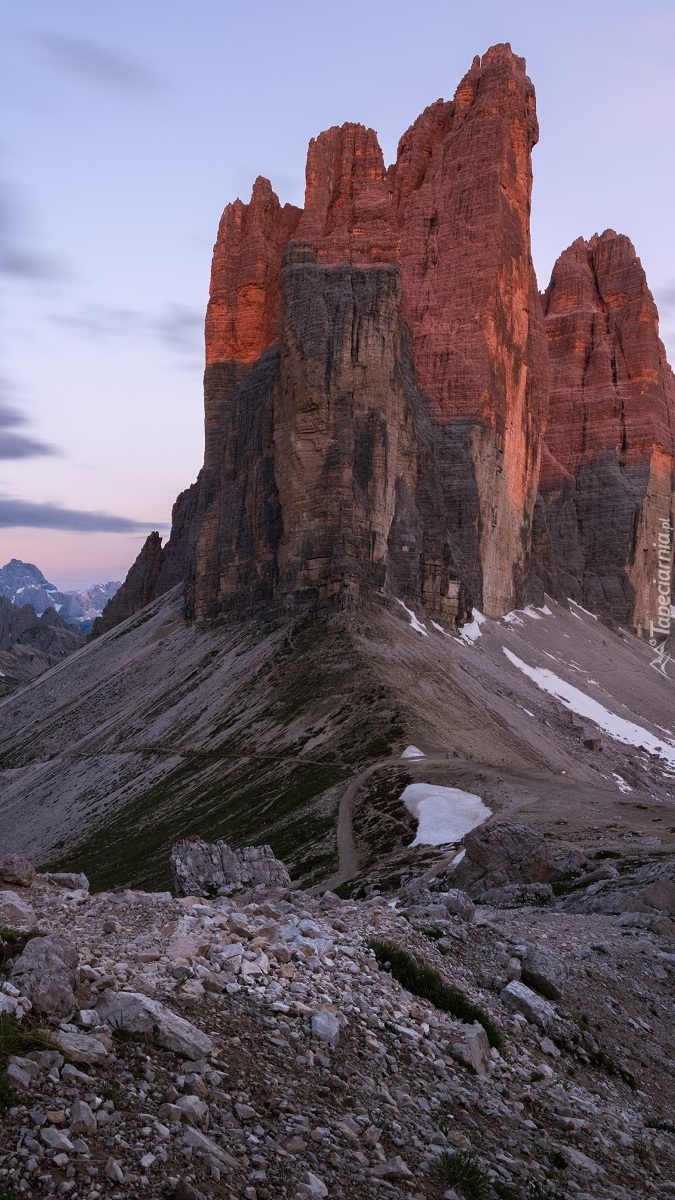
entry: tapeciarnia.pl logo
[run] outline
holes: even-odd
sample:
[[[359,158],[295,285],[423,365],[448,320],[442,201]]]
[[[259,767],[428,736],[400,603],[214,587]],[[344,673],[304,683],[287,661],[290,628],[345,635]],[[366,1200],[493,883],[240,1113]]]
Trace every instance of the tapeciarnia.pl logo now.
[[[667,678],[666,666],[672,660],[667,648],[671,630],[671,606],[672,602],[671,585],[672,542],[673,528],[670,519],[660,519],[661,529],[654,544],[657,551],[658,570],[657,577],[654,581],[657,591],[656,620],[650,620],[649,633],[649,642],[655,653],[650,666]]]

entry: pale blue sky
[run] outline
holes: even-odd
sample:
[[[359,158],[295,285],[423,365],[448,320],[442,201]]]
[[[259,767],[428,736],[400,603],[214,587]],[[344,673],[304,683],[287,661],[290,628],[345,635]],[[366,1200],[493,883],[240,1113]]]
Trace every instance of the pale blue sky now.
[[[0,0],[0,248],[2,328],[0,334],[0,522],[31,520],[35,527],[0,527],[0,564],[13,556],[35,561],[60,586],[72,586],[124,575],[149,529],[168,522],[172,500],[197,475],[202,455],[201,339],[212,245],[223,206],[238,195],[247,200],[256,174],[267,175],[282,199],[302,203],[306,142],[326,126],[356,119],[378,130],[387,162],[394,158],[398,138],[421,110],[439,96],[450,98],[474,55],[503,40],[525,57],[537,92],[541,139],[534,153],[533,242],[539,282],[545,287],[556,255],[576,237],[612,227],[633,238],[661,308],[663,335],[675,345],[675,250],[672,211],[675,188],[675,8],[670,0],[545,2],[348,0],[336,5],[304,2],[232,4],[216,0]],[[103,512],[131,526],[116,533],[94,514]],[[89,532],[43,527],[56,520]],[[14,423],[7,407],[26,419]]]

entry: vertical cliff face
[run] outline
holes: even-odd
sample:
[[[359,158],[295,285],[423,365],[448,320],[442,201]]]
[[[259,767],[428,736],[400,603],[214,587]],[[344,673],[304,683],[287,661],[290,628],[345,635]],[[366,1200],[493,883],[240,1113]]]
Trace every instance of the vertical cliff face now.
[[[448,551],[441,493],[436,481],[433,448],[425,422],[424,399],[415,391],[408,336],[400,314],[400,270],[396,267],[324,266],[311,248],[296,242],[289,247],[281,277],[281,309],[278,345],[267,350],[233,391],[226,411],[221,465],[201,477],[202,519],[196,551],[195,614],[200,620],[264,606],[278,611],[356,602],[395,588],[401,597],[423,603],[450,626],[460,610],[459,584]]]
[[[475,597],[489,615],[498,615],[513,607],[521,591],[529,557],[531,521],[537,483],[540,439],[546,414],[547,362],[543,324],[530,248],[531,151],[538,138],[534,91],[523,62],[506,46],[495,46],[473,64],[450,103],[438,102],[425,111],[401,140],[391,180],[400,229],[405,314],[412,330],[414,359],[421,387],[429,394],[443,447],[445,492],[459,561],[470,576]]]
[[[658,334],[658,316],[641,264],[629,239],[610,230],[587,241],[579,239],[558,258],[544,302],[551,374],[549,422],[546,437],[548,453],[541,480],[558,590],[584,602],[594,610],[647,632],[658,602],[658,572],[664,569],[661,533],[672,525],[675,478],[675,381]],[[672,572],[672,551],[668,552],[667,571]]]

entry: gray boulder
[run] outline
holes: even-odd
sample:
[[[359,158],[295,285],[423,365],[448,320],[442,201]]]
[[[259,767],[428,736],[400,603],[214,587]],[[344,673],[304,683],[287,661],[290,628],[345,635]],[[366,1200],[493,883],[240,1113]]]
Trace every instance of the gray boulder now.
[[[185,1019],[179,1016],[160,1002],[151,999],[142,993],[118,992],[108,989],[96,1006],[101,1021],[107,1023],[111,1029],[146,1035],[152,1038],[157,1044],[182,1056],[194,1060],[210,1056],[213,1050],[213,1044],[211,1038]]]
[[[559,902],[558,907],[574,913],[603,913],[616,915],[626,913],[644,913],[653,917],[657,914],[670,918],[675,918],[675,862],[665,862],[649,863],[630,874],[590,883],[586,891],[574,891]]]
[[[531,883],[529,884],[512,884],[501,887],[490,888],[485,891],[477,893],[477,898],[482,904],[497,908],[512,908],[526,906],[540,906],[552,904],[554,899],[554,895],[551,885],[546,883]]]
[[[39,878],[57,885],[66,889],[73,890],[89,891],[89,881],[87,877],[84,873],[61,872],[50,872],[41,874]]]
[[[27,933],[35,927],[37,919],[31,906],[24,901],[16,892],[8,890],[0,892],[0,929],[4,928],[16,934]]]
[[[514,980],[507,984],[500,994],[500,998],[510,1012],[522,1014],[528,1021],[537,1025],[546,1033],[556,1026],[558,1015],[553,1004],[539,996],[522,982]]]
[[[562,999],[565,981],[565,970],[560,958],[553,952],[547,948],[527,943],[526,953],[521,962],[521,976],[523,983],[534,989],[542,995],[553,1001],[558,1001]]]
[[[0,858],[0,884],[14,886],[29,887],[36,878],[36,869],[28,859],[18,855],[11,855]]]
[[[179,895],[211,897],[217,895],[225,895],[259,886],[268,888],[289,887],[290,877],[284,864],[275,858],[270,846],[246,847],[233,851],[222,839],[212,845],[199,838],[192,838],[176,842],[171,853],[171,867],[176,890]]]
[[[486,822],[466,835],[464,842],[466,853],[452,875],[452,885],[468,892],[473,899],[481,899],[490,890],[516,884],[549,884],[559,876],[545,840],[541,832],[523,823],[504,819],[494,819]]]
[[[473,922],[475,915],[475,905],[467,893],[459,889],[455,888],[442,893],[438,894],[436,898],[444,906],[448,913],[458,916],[466,922]]]
[[[452,1047],[451,1052],[454,1059],[462,1063],[477,1074],[484,1077],[490,1073],[492,1062],[491,1064],[490,1044],[486,1033],[482,1025],[477,1022],[471,1025],[465,1024],[460,1025],[458,1032],[458,1040]]]
[[[29,941],[23,952],[14,962],[11,974],[12,981],[31,1001],[36,1012],[45,1016],[64,1017],[73,1011],[77,1004],[74,992],[75,972],[79,960],[77,950],[64,939],[57,937],[35,937]]]

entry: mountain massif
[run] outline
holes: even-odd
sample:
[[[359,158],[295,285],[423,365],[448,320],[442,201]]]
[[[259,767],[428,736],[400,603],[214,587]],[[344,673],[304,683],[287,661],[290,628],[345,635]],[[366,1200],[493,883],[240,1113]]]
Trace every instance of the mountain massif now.
[[[154,533],[97,629],[107,629],[177,583],[184,584],[187,616],[205,621],[245,613],[285,613],[352,605],[374,597],[394,596],[421,607],[448,629],[461,625],[473,607],[494,618],[546,593],[582,602],[599,615],[644,633],[659,623],[658,578],[671,580],[675,481],[675,381],[658,334],[658,314],[631,241],[612,231],[577,241],[560,256],[545,294],[540,297],[530,251],[531,151],[539,137],[534,92],[523,61],[501,44],[474,61],[451,102],[437,101],[402,135],[395,164],[386,169],[375,132],[355,123],[329,129],[309,144],[304,207],[280,204],[267,179],[257,178],[249,204],[237,200],[224,211],[214,251],[206,325],[205,460],[198,481],[177,499],[168,546]]]
[[[29,604],[39,618],[50,608],[57,612],[64,622],[74,624],[82,634],[88,634],[91,630],[94,620],[101,615],[104,608],[120,586],[120,581],[111,581],[91,585],[88,589],[63,591],[48,580],[36,565],[13,558],[0,569],[0,596],[19,606]]]
[[[298,880],[364,883],[425,862],[436,850],[414,843],[416,820],[400,799],[408,783],[451,785],[500,812],[533,819],[548,836],[589,843],[589,811],[618,832],[608,851],[621,854],[634,834],[642,847],[670,845],[667,806],[673,779],[672,686],[666,652],[650,670],[669,633],[675,450],[675,384],[659,339],[656,309],[631,242],[609,230],[562,253],[544,296],[539,293],[530,252],[531,153],[538,137],[534,92],[523,61],[503,44],[476,58],[452,100],[433,103],[401,138],[396,162],[387,169],[374,131],[351,124],[325,131],[309,145],[305,207],[282,206],[266,179],[256,180],[250,202],[226,206],[215,245],[206,323],[205,458],[199,477],[176,501],[169,542],[153,532],[82,650],[19,693],[2,711],[0,815],[11,833],[9,848],[55,867],[87,870],[98,885],[138,882],[166,885],[167,850],[174,838],[197,833],[239,845],[269,843]],[[400,757],[409,743],[425,752],[418,760]]]
[[[31,604],[16,605],[4,595],[0,594],[0,697],[6,696],[59,662],[84,644],[84,639],[76,626],[65,622],[53,607],[47,607],[38,615]]]

